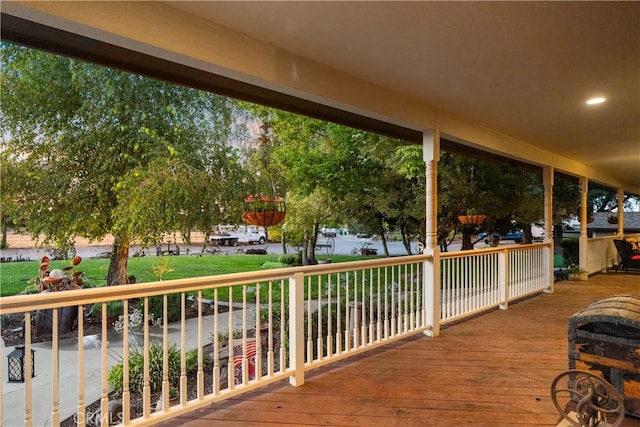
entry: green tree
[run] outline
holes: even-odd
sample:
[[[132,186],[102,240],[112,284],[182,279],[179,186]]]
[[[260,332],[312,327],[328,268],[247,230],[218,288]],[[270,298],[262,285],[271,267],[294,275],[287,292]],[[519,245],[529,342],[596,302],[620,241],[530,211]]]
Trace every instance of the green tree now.
[[[406,190],[408,181],[394,171],[388,160],[401,141],[352,128],[279,111],[273,111],[262,115],[264,120],[268,120],[274,131],[274,143],[272,147],[272,159],[278,166],[290,184],[289,200],[307,206],[306,210],[289,210],[285,234],[291,235],[297,233],[303,239],[304,257],[310,264],[315,262],[314,249],[318,230],[324,224],[356,223],[368,231],[379,233],[384,239],[386,225],[403,222],[403,204],[410,204],[413,209],[417,203]],[[303,217],[298,219],[296,211]]]
[[[149,242],[164,233],[196,227],[202,230],[212,229],[213,224],[239,213],[242,201],[230,189],[238,189],[243,178],[236,153],[226,144],[234,128],[237,106],[233,100],[143,77],[10,44],[2,43],[2,50],[2,150],[7,162],[23,173],[17,176],[10,197],[17,200],[28,230],[33,236],[46,235],[46,242],[68,242],[79,236],[96,240],[110,233],[115,237],[107,280],[109,285],[126,283],[128,251],[133,239]]]

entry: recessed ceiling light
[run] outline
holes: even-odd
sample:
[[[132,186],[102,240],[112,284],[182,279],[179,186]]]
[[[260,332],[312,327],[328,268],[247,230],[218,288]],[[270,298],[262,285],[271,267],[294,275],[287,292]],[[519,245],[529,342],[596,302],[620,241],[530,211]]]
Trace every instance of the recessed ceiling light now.
[[[599,104],[605,102],[606,100],[606,98],[600,97],[595,97],[597,98],[592,98],[586,101],[586,104],[591,105]]]

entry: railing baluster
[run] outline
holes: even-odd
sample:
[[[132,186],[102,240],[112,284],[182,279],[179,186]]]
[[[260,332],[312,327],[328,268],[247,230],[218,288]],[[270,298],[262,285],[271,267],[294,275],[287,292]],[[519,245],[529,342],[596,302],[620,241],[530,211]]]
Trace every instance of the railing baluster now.
[[[285,297],[287,286],[285,286],[285,280],[281,278],[280,283],[280,293],[281,297],[280,304],[280,368],[280,372],[285,372],[287,368],[286,364],[286,360],[285,333],[285,316],[286,312]]]
[[[150,389],[149,344],[149,297],[144,297],[143,322],[143,361],[143,413],[145,418],[149,417],[151,404],[150,399]]]
[[[59,345],[59,316],[61,308],[52,308],[52,337],[51,341],[52,345],[52,396],[53,400],[52,405],[52,425],[60,425],[60,406],[59,383],[60,374]],[[104,379],[106,375],[104,372],[104,362],[103,365],[103,396],[104,394]],[[103,320],[103,337],[107,337],[104,333],[105,326]]]
[[[123,318],[124,322],[123,327],[123,395],[122,399],[123,409],[123,424],[128,425],[130,421],[130,401],[129,378],[129,300],[126,298],[123,302]]]
[[[180,404],[184,406],[187,402],[188,392],[187,384],[186,361],[186,354],[187,350],[186,341],[186,337],[187,333],[186,328],[186,297],[184,292],[180,292],[181,316],[180,324],[181,332],[181,350],[180,355],[181,361],[180,386],[180,390],[179,394],[180,398]]]
[[[269,280],[268,305],[268,346],[267,359],[268,373],[267,373],[269,377],[273,376],[274,372],[274,354],[273,331],[273,282]]]
[[[353,349],[357,349],[360,343],[359,339],[360,323],[361,322],[360,315],[361,308],[359,304],[358,295],[358,270],[353,271],[353,290],[354,294],[353,303],[353,312],[351,317],[353,318]]]
[[[337,322],[336,329],[337,333],[336,338],[336,354],[341,354],[342,350],[342,313],[341,284],[341,276],[338,272],[336,279],[337,297],[336,296],[337,305],[336,303],[337,317]]]
[[[414,297],[415,299],[414,288],[414,272],[413,267],[415,266],[412,264],[408,265],[410,277],[409,275],[410,285],[410,309],[409,326],[409,330],[413,330],[415,327],[415,304]]]
[[[327,345],[327,357],[331,357],[333,354],[333,330],[332,295],[332,287],[333,283],[332,278],[332,274],[327,274],[327,314],[328,318],[326,339]]]
[[[261,379],[262,375],[262,347],[261,324],[261,314],[260,289],[261,285],[259,281],[256,283],[255,322],[254,328],[255,343],[255,379],[257,380]]]
[[[24,315],[25,319],[24,327],[25,351],[24,355],[25,359],[24,361],[25,365],[24,377],[25,383],[25,420],[24,422],[25,426],[32,426],[32,401],[33,397],[32,388],[32,379],[33,371],[32,373],[33,360],[31,352],[31,312],[27,311]]]
[[[245,385],[247,384],[249,378],[248,367],[247,344],[247,285],[243,283],[242,288],[242,351],[242,384]]]
[[[365,270],[360,270],[360,290],[361,294],[360,305],[360,347],[364,347],[367,343],[367,302],[366,291],[367,287]]]
[[[391,287],[392,285],[391,294],[391,331],[390,336],[393,337],[396,335],[397,322],[396,317],[396,292],[399,287],[396,281],[396,273],[395,275],[396,267],[392,265],[391,270]]]
[[[221,374],[219,350],[220,345],[219,338],[219,315],[218,292],[218,288],[214,288],[213,311],[213,353],[214,363],[212,375],[213,375],[213,394],[217,396],[220,392],[220,379]]]
[[[196,374],[197,382],[197,396],[198,400],[202,400],[204,397],[204,377],[203,354],[203,344],[202,340],[203,328],[202,307],[203,309],[202,291],[198,291],[197,296],[198,311],[197,330],[197,340],[198,344],[197,349],[197,376]]]
[[[322,299],[322,276],[316,276],[318,280],[317,289],[317,325],[318,323],[316,342],[317,340],[317,360],[322,360],[324,351],[323,348],[323,319],[322,314],[323,314],[321,297]],[[311,310],[308,314],[308,317],[311,319],[312,313]],[[311,277],[308,278],[311,280]]]
[[[376,341],[379,342],[382,338],[383,328],[382,323],[383,325],[382,316],[382,304],[381,297],[382,299],[381,278],[381,269],[379,268],[375,270],[377,274],[376,297],[377,302],[376,313]]]
[[[345,275],[345,332],[344,336],[345,342],[345,351],[349,352],[350,348],[350,338],[352,326],[351,323],[351,310],[349,298],[350,298],[349,279],[349,271]]]
[[[233,287],[229,285],[228,292],[228,300],[229,304],[228,315],[228,358],[227,367],[228,389],[233,390],[235,386],[235,376],[233,358],[234,357],[233,350],[233,337],[234,333],[233,316]]]
[[[109,402],[108,365],[108,348],[109,344],[108,339],[108,319],[107,304],[104,302],[101,303],[101,401],[100,405],[101,423],[102,427],[108,427],[110,423],[110,414],[108,408]],[[53,425],[58,425],[59,419],[53,418]],[[54,355],[57,353],[57,347],[54,343],[55,348]]]
[[[306,282],[307,280],[307,296],[306,294],[307,308],[306,316],[307,322],[306,350],[306,362],[310,364],[313,360],[313,356],[312,321],[312,306],[311,302],[312,298],[311,276],[308,276]]]
[[[373,293],[374,288],[373,269],[369,269],[369,328],[369,332],[368,336],[369,344],[373,343],[375,339],[374,307],[374,291]]]
[[[169,369],[168,350],[170,343],[169,344],[168,327],[168,295],[164,294],[163,297],[162,319],[163,319],[163,374],[162,390],[163,410],[165,413],[169,410],[170,390]]]
[[[390,334],[389,327],[390,329],[390,325],[389,318],[390,320],[389,304],[388,297],[389,299],[388,290],[390,285],[388,279],[388,273],[389,267],[384,267],[384,338],[389,338]]]

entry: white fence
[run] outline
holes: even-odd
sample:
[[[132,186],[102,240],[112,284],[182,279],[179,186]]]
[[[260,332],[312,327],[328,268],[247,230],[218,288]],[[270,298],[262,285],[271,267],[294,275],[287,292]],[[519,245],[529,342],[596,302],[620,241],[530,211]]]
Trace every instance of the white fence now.
[[[306,371],[433,328],[427,321],[434,310],[440,310],[442,324],[497,306],[507,307],[509,301],[549,288],[552,275],[549,245],[537,244],[507,248],[443,254],[440,260],[441,286],[436,286],[425,274],[434,258],[423,255],[245,273],[4,298],[1,302],[1,313],[25,315],[26,374],[24,383],[1,384],[3,402],[0,406],[2,425],[56,425],[73,414],[79,425],[101,420],[105,426],[110,419],[126,424],[150,425],[286,378],[294,385],[303,385]],[[70,343],[58,337],[61,314],[70,307],[83,314],[91,306],[100,308],[102,329],[100,336],[85,336],[83,322],[78,322],[77,338]],[[51,318],[51,340],[44,343],[31,343],[32,321],[46,313]],[[122,333],[108,330],[113,305],[123,313],[131,313],[134,307],[140,308],[142,316],[140,329],[134,316],[122,316]],[[110,414],[109,375],[119,371],[122,409]],[[440,307],[429,307],[428,289],[440,294]],[[30,376],[31,349],[37,349],[36,378]],[[156,401],[169,402],[174,388],[178,391],[178,404],[158,406]],[[155,309],[162,315],[162,323],[153,327],[151,314]],[[100,409],[85,410],[85,405],[98,400]],[[176,322],[167,321],[172,312],[178,317]],[[24,399],[9,399],[16,392]],[[192,319],[186,315],[189,311],[198,313]]]
[[[441,319],[443,324],[455,320],[495,307],[506,307],[510,301],[550,288],[552,281],[549,274],[552,266],[550,246],[545,243],[505,248],[496,248],[465,252],[457,252],[441,255]]]

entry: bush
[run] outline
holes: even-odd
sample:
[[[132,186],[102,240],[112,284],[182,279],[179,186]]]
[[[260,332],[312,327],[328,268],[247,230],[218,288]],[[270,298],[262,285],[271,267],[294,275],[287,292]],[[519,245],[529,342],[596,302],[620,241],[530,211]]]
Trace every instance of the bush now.
[[[167,322],[174,322],[181,319],[181,293],[167,294]],[[164,319],[163,304],[163,296],[148,297],[149,305],[149,316],[154,319]],[[144,307],[144,301],[141,301],[138,308],[142,311]]]
[[[269,261],[271,262],[266,262],[262,264],[261,268],[266,269],[270,269],[283,268],[290,267],[290,265],[286,263],[279,262],[275,262]]]
[[[150,388],[151,393],[162,391],[163,365],[163,348],[161,343],[151,343],[148,354],[149,358]],[[136,393],[142,392],[143,386],[144,356],[143,349],[136,348],[130,351],[129,356],[129,383],[130,391]],[[180,359],[180,353],[174,344],[171,344],[168,349],[169,379],[170,385],[178,388],[181,368]],[[110,369],[108,375],[108,381],[114,392],[122,393],[123,389],[123,378],[124,368],[121,361]],[[196,355],[196,368],[197,366],[197,353]]]
[[[290,265],[297,265],[296,260],[296,254],[283,254],[278,257],[277,261],[280,263]]]
[[[570,238],[568,239],[563,239],[561,245],[563,252],[563,256],[567,265],[574,264],[579,264],[579,240],[574,238]]]
[[[186,353],[185,362],[186,360],[186,368],[187,372],[196,372],[198,367],[198,350],[196,349],[192,349]],[[204,365],[204,360],[203,363]]]

